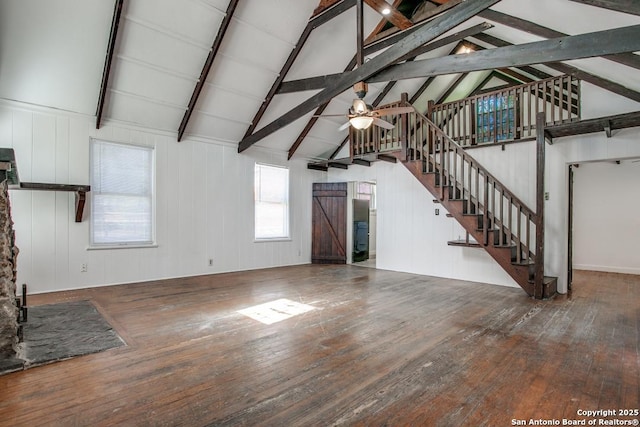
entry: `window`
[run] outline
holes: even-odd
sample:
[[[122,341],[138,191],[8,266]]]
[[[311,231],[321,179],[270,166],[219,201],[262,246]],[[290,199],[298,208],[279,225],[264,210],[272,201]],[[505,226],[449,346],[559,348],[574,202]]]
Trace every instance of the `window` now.
[[[254,188],[255,214],[255,240],[274,239],[289,239],[289,169],[282,167],[272,166],[255,163]]]
[[[477,100],[476,116],[477,118],[477,143],[496,142],[506,140],[510,140],[514,138],[515,121],[514,123],[515,112],[514,99],[513,95],[491,95]]]
[[[368,182],[358,182],[356,188],[356,199],[369,200],[369,207],[372,211],[376,209],[376,184]]]
[[[154,148],[115,143],[99,140],[91,140],[91,246],[132,245],[152,245],[154,240],[154,198],[153,194],[154,168]]]

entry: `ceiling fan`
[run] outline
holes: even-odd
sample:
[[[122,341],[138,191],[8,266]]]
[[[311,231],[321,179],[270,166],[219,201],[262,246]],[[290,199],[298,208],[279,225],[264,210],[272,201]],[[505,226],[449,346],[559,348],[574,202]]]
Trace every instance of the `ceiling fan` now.
[[[344,130],[350,125],[357,129],[365,129],[371,126],[372,124],[386,129],[393,129],[395,125],[380,118],[380,116],[409,113],[413,111],[413,107],[394,107],[379,109],[375,109],[370,105],[365,103],[363,99],[367,91],[367,84],[363,82],[359,82],[354,87],[358,98],[354,99],[347,116],[349,121],[340,127],[339,130]]]
[[[413,107],[394,107],[375,109],[370,105],[365,102],[363,98],[366,94],[366,89],[367,85],[362,81],[353,86],[357,96],[354,100],[346,115],[348,119],[346,123],[339,127],[340,131],[344,130],[351,126],[359,130],[366,129],[373,125],[381,127],[385,129],[393,129],[395,125],[380,118],[382,116],[402,114],[409,113],[414,111]],[[328,115],[319,115],[313,117],[344,117],[344,114],[330,114]]]
[[[348,121],[339,128],[340,131],[344,130],[351,126],[359,130],[369,128],[372,124],[386,129],[393,129],[395,125],[380,118],[382,116],[409,113],[415,110],[411,107],[394,107],[379,109],[375,109],[363,100],[368,90],[368,85],[363,81],[355,84],[354,88],[357,98],[353,100],[352,106],[350,107],[347,115]],[[357,43],[356,64],[359,68],[363,63],[363,7],[362,0],[357,0]],[[344,115],[322,115],[314,117],[340,116]]]

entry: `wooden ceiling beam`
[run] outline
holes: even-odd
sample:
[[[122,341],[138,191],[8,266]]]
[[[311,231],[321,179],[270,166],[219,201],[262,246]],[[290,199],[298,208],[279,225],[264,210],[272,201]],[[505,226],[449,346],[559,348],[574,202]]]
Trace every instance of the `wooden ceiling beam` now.
[[[617,53],[640,51],[640,25],[626,27],[517,45],[509,44],[505,47],[474,52],[459,55],[442,57],[392,65],[365,79],[368,84],[396,80],[416,78],[508,67],[520,67],[535,64],[555,64],[560,61],[600,56]],[[317,90],[330,86],[347,74],[333,74],[335,75],[320,76],[282,83],[282,93],[306,90]]]
[[[598,7],[616,11],[624,13],[632,14],[640,16],[640,3],[636,0],[569,0],[575,2]]]
[[[417,48],[406,55],[398,59],[398,62],[426,53],[463,39],[470,36],[474,36],[479,34],[492,26],[486,23],[481,23],[436,41]],[[286,81],[282,83],[277,93],[281,94],[309,90],[315,90],[323,88],[330,84],[334,80],[345,74],[343,73],[312,77],[298,80]]]
[[[331,83],[332,84],[246,138],[241,141],[238,146],[238,152],[243,152],[257,142],[267,136],[288,125],[349,88],[356,83],[363,81],[392,64],[413,50],[431,41],[474,16],[481,11],[500,1],[498,0],[476,0],[464,2],[446,14],[434,19],[430,23],[423,26],[409,37],[400,41],[352,72],[347,73]]]
[[[518,30],[527,32],[531,34],[549,39],[569,36],[567,34],[542,26],[532,22],[493,10],[487,9],[479,14],[479,16],[494,22],[502,24]],[[630,52],[604,56],[608,60],[622,64],[640,70],[640,56],[634,54]]]
[[[589,33],[493,49],[470,53],[394,65],[385,70],[365,79],[369,83],[424,77],[428,76],[477,71],[505,67],[515,67],[523,65],[553,63],[560,61],[593,57],[640,50],[640,25],[633,26]]]
[[[411,28],[406,30],[401,30],[396,27],[394,27],[374,35],[369,36],[365,41],[365,46],[375,43],[393,36],[403,31],[410,31],[419,24],[424,23],[428,20],[444,13],[455,6],[463,2],[463,0],[450,0],[449,2],[436,8],[422,13],[411,18],[411,22],[415,25]]]
[[[544,65],[561,73],[571,75],[596,86],[640,103],[640,93],[617,83],[593,74],[587,72],[573,66],[559,62],[547,63]],[[515,46],[514,45],[501,39],[485,34],[481,34],[475,37],[486,43],[499,47]],[[530,72],[525,70],[526,73]]]
[[[312,15],[312,18],[320,14],[326,10],[333,6],[341,0],[320,0],[319,4],[314,11]]]
[[[411,20],[406,17],[401,13],[394,7],[390,5],[384,0],[364,0],[367,4],[369,6],[375,10],[384,17],[385,21],[386,20],[399,29],[404,30],[412,26],[413,24]],[[387,14],[384,13],[384,10],[388,10]]]
[[[414,104],[430,86],[435,80],[437,78],[434,76],[430,76],[432,77],[428,77],[418,90],[415,92],[409,100],[409,103]],[[447,54],[450,55],[454,55],[458,48],[458,45],[457,45]]]
[[[513,81],[517,81],[521,84],[525,84],[530,83],[535,80],[518,72],[509,68],[502,68],[495,70],[499,73],[509,77]]]
[[[110,73],[115,47],[123,6],[124,0],[116,0],[115,2],[114,11],[107,50],[99,94],[96,115],[96,129],[100,128],[101,124],[106,95]]]
[[[381,19],[377,25],[373,30],[369,36],[368,38],[374,37],[383,30],[383,29],[386,25],[388,21],[385,19]],[[401,4],[403,0],[394,0],[391,6],[393,9],[397,9],[400,3]],[[366,45],[366,41],[365,39],[365,43]]]
[[[467,95],[467,97],[471,97],[485,93],[490,92],[494,92],[498,90],[503,90],[510,87],[523,85],[523,83],[507,75],[502,74],[496,70],[493,70],[490,74]],[[496,78],[504,82],[504,84],[496,87],[487,88],[485,89],[486,84],[493,78]]]
[[[473,36],[475,38],[483,42],[495,47],[499,47],[512,46],[513,44],[509,43],[490,35],[486,33],[480,33]],[[518,67],[514,67],[538,79],[546,79],[552,77],[552,75],[531,66],[522,66]],[[485,48],[476,44],[472,43],[467,40],[467,43],[473,44],[474,50],[481,50],[485,49]]]
[[[206,80],[231,21],[239,0],[231,0],[227,8],[225,15],[215,38],[204,65],[189,102],[178,129],[178,135],[177,140],[180,141],[184,135],[190,118],[194,110],[201,92],[205,84]]]

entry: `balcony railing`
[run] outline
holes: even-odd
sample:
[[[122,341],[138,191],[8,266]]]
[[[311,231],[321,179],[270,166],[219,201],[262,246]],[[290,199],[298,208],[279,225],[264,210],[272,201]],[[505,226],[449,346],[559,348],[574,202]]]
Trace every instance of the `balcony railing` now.
[[[557,124],[572,121],[580,118],[580,89],[579,80],[573,76],[563,75],[459,100],[437,105],[430,104],[426,116],[452,139],[462,147],[509,142],[519,140],[535,138],[536,116],[539,112],[545,113],[546,125]]]

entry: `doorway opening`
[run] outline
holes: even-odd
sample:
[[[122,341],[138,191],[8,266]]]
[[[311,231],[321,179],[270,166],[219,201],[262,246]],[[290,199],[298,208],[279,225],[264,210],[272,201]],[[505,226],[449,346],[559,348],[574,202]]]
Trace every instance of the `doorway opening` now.
[[[637,213],[640,209],[640,187],[633,184],[640,181],[640,159],[626,159],[586,162],[569,165],[568,212],[568,286],[570,290],[574,270],[582,270],[629,274],[640,274],[640,253],[635,249],[640,237],[640,222]]]
[[[354,265],[376,268],[376,229],[377,217],[376,194],[376,183],[372,181],[360,181],[354,183],[354,188],[352,204],[352,210],[353,214],[352,219],[352,262]]]

